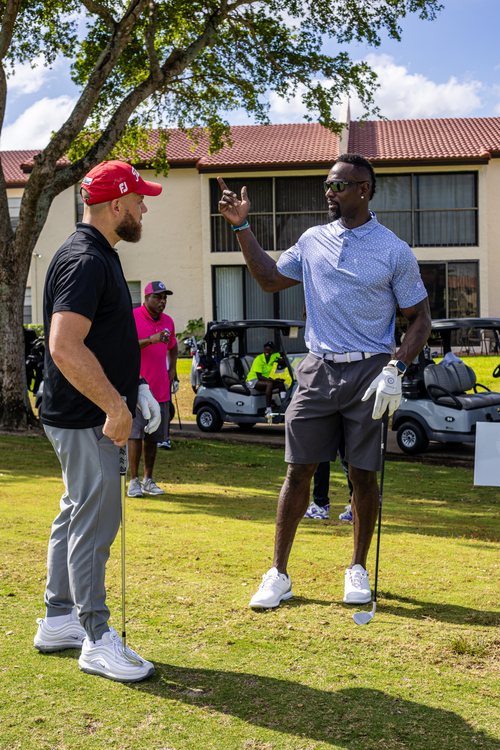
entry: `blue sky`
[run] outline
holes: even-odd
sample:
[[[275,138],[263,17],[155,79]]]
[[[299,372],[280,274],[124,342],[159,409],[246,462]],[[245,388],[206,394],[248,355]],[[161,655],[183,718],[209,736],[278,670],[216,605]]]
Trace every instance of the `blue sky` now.
[[[379,76],[380,87],[375,100],[385,116],[392,119],[434,117],[500,116],[500,50],[497,27],[500,5],[500,0],[444,0],[445,7],[435,22],[425,22],[412,15],[402,22],[402,40],[399,44],[382,35],[382,45],[377,48],[356,44],[347,47],[353,59],[367,59]],[[39,148],[46,144],[52,131],[62,124],[72,109],[78,92],[69,78],[66,61],[60,59],[51,70],[41,67],[31,70],[28,66],[20,68],[10,80],[6,117],[0,143],[3,149]],[[305,110],[299,96],[289,104],[271,95],[271,122],[301,122]],[[248,115],[236,112],[229,115],[230,122],[248,124]],[[355,100],[352,104],[353,116],[361,115],[361,111]],[[336,47],[327,45],[326,51],[336,53]]]

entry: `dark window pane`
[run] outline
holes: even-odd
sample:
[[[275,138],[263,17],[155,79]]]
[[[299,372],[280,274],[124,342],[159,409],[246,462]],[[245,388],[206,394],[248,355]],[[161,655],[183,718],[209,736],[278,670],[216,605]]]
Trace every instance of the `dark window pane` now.
[[[478,313],[478,262],[449,262],[448,266],[449,318],[476,317]]]
[[[475,182],[476,178],[475,173],[459,174],[422,174],[414,175],[414,200],[416,209],[472,208],[477,206]]]
[[[375,196],[370,202],[370,206],[375,212],[382,211],[411,209],[411,175],[377,175],[376,179],[377,183]]]
[[[248,196],[251,203],[250,213],[273,212],[272,197],[272,178],[249,178],[244,180],[230,178],[225,180],[228,189],[236,193],[240,198],[242,186],[246,186],[248,190]],[[222,193],[219,185],[216,179],[210,179],[211,208],[211,213],[214,214],[218,213],[218,203]]]
[[[323,183],[325,178],[321,177],[288,177],[283,178],[276,178],[275,182],[276,198],[276,212],[309,211],[314,212],[327,210],[327,205]]]
[[[452,211],[448,210],[426,211],[419,211],[415,213],[415,246],[427,247],[432,246],[436,247],[443,246],[468,246],[477,245],[477,213],[476,209]]]
[[[286,214],[277,214],[276,219],[277,251],[286,250],[295,244],[303,233],[310,228],[322,224],[328,223],[328,213],[322,213]]]
[[[445,263],[419,263],[421,277],[429,297],[429,301],[431,312],[431,318],[434,319],[446,318],[446,267]]]

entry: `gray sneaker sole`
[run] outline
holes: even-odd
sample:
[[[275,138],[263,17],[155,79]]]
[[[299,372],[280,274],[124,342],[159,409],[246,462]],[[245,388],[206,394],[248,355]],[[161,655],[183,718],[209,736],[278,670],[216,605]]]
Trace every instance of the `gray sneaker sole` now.
[[[156,496],[164,496],[166,493],[163,491],[160,492],[154,491],[143,490],[143,493],[147,495]]]
[[[42,653],[52,653],[65,650],[73,649],[77,649],[81,650],[82,646],[82,643],[68,643],[67,645],[63,644],[51,644],[53,645],[34,644],[35,649]]]
[[[91,675],[100,676],[110,680],[122,683],[133,683],[140,682],[146,679],[151,676],[155,673],[154,667],[150,669],[146,675],[139,677],[135,679],[124,679],[99,671],[88,668],[83,667],[79,664],[79,669],[83,672]]]
[[[353,598],[348,598],[344,597],[343,602],[347,604],[366,604],[370,602],[371,602],[372,598],[371,593],[369,596]]]
[[[249,607],[253,609],[272,609],[276,608],[280,605],[282,601],[285,601],[293,597],[293,591],[291,590],[282,595],[277,604],[270,605],[268,604],[249,604]]]

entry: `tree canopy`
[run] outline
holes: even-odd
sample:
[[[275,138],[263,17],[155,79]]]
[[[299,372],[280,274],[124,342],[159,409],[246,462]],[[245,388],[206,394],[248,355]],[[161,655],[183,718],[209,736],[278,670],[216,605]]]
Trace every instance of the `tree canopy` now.
[[[80,94],[71,114],[36,158],[22,198],[18,227],[11,229],[4,175],[0,169],[0,425],[23,427],[31,417],[25,393],[22,356],[22,303],[32,252],[55,196],[77,182],[94,166],[109,157],[134,161],[140,149],[149,148],[149,133],[154,127],[161,134],[150,164],[159,172],[168,171],[168,127],[185,129],[195,144],[200,137],[207,137],[211,153],[230,142],[229,113],[243,108],[256,123],[268,123],[268,92],[288,100],[300,92],[307,110],[307,118],[339,131],[332,112],[345,93],[356,93],[368,115],[378,114],[373,98],[377,77],[366,63],[352,60],[347,47],[352,40],[378,46],[383,30],[392,38],[400,39],[400,20],[411,12],[431,21],[442,6],[435,0],[105,0],[0,0],[0,134],[4,119],[9,77],[20,63],[37,61],[50,66],[60,56],[65,58]],[[339,51],[333,55],[324,53],[325,41],[332,39]],[[55,169],[62,157],[69,156],[67,167]]]

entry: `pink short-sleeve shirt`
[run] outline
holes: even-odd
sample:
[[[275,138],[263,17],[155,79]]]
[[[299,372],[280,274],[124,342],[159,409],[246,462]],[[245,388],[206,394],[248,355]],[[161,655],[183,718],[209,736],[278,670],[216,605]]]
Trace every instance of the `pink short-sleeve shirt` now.
[[[133,310],[139,340],[148,338],[158,332],[167,329],[171,332],[167,343],[151,344],[141,349],[141,362],[140,375],[146,379],[155,398],[160,403],[170,400],[170,384],[167,366],[167,351],[173,348],[177,342],[174,322],[170,316],[162,313],[157,322],[153,319],[144,305]]]

